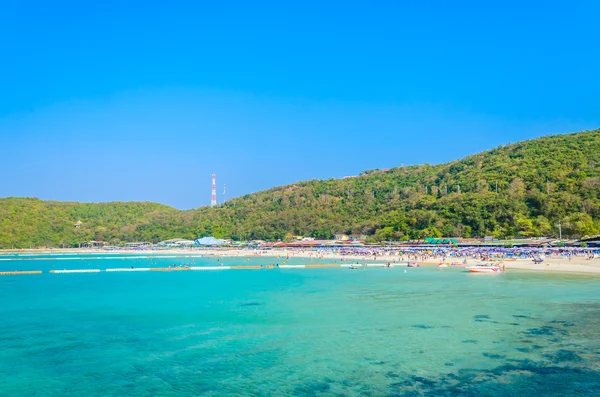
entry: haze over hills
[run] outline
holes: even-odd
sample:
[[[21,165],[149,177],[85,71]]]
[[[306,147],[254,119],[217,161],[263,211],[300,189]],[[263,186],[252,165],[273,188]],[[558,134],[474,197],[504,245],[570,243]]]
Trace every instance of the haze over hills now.
[[[204,207],[196,210],[180,211],[164,205],[152,203],[80,203],[45,201],[29,198],[0,198],[0,248],[39,246],[72,246],[82,241],[99,240],[115,244],[132,241],[158,241],[176,237],[189,238],[211,235],[239,240],[256,239],[286,239],[296,234],[328,239],[337,233],[357,233],[370,235],[373,240],[405,240],[414,238],[447,236],[468,237],[488,235],[501,238],[519,236],[558,235],[556,224],[559,220],[563,226],[563,236],[579,236],[597,234],[600,230],[600,129],[572,134],[545,137],[500,147],[445,164],[424,165],[367,171],[353,178],[308,181],[274,188],[230,200],[215,208]],[[79,219],[83,223],[80,229],[74,226]]]

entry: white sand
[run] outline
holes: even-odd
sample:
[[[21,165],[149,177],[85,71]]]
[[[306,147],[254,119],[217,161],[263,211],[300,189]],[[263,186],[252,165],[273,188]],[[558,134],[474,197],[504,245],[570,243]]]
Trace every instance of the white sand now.
[[[120,250],[108,251],[96,249],[49,249],[27,250],[0,250],[0,254],[16,253],[47,254],[65,254],[69,253],[84,254],[134,254],[142,256],[165,255],[202,255],[226,257],[258,257],[286,259],[291,258],[306,258],[313,263],[322,262],[328,259],[342,259],[346,261],[381,261],[390,262],[409,261],[408,257],[401,257],[394,255],[375,256],[355,255],[342,255],[330,252],[306,251],[290,249],[286,250],[251,250],[230,248],[218,249],[175,249],[150,251],[140,250]],[[505,262],[507,270],[520,270],[590,274],[600,274],[600,257],[589,260],[583,257],[574,257],[570,260],[562,258],[547,257],[543,263],[537,264],[530,260],[509,260]],[[420,265],[435,266],[442,261],[438,258],[433,258],[423,261],[417,261]],[[445,262],[462,262],[463,258],[447,258]],[[479,262],[469,258],[468,263]]]

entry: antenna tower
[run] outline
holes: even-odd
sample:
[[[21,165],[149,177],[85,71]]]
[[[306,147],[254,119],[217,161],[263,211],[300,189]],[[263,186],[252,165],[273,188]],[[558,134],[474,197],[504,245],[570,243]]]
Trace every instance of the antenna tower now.
[[[212,188],[211,203],[211,207],[213,207],[217,205],[216,192],[216,174],[212,174]]]

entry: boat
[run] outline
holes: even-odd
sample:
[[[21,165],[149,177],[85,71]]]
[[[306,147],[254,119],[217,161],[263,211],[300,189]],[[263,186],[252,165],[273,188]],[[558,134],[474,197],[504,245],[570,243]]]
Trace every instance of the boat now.
[[[465,267],[465,263],[456,262],[452,262],[451,265],[453,267]]]
[[[415,262],[409,262],[407,265],[407,267],[419,267],[419,264]]]
[[[498,265],[488,264],[478,264],[471,266],[465,268],[470,272],[475,273],[500,273],[504,271],[502,267]]]
[[[544,261],[544,257],[538,256],[539,257],[533,258],[533,262],[536,263],[542,263]]]
[[[444,268],[448,267],[448,264],[446,263],[441,263],[437,266],[440,268]]]
[[[354,264],[351,264],[349,267],[350,270],[358,270],[358,266]]]

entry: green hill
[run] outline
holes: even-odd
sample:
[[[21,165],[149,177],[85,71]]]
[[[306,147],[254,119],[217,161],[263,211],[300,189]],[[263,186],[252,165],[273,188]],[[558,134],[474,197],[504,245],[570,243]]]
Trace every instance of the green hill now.
[[[546,137],[501,147],[446,164],[394,168],[386,172],[377,170],[365,172],[360,177],[338,180],[312,181],[280,187],[231,200],[215,210],[200,209],[195,217],[204,224],[215,226],[236,238],[284,238],[287,233],[329,238],[334,232],[372,234],[385,239],[402,239],[426,236],[520,236],[557,234],[553,223],[562,220],[566,234],[575,236],[598,233],[600,193],[600,129],[574,134]]]
[[[111,241],[116,243],[146,239],[158,240],[174,231],[181,211],[164,205],[153,203],[123,202],[103,203],[84,203],[45,201],[33,198],[0,198],[0,248],[21,248],[43,246],[76,246],[79,242],[92,240]],[[79,221],[83,222],[79,229],[74,226]]]
[[[377,240],[399,240],[429,236],[483,236],[508,237],[558,234],[555,224],[560,220],[563,225],[563,235],[575,237],[600,233],[600,129],[573,134],[551,136],[504,146],[445,164],[414,166],[364,172],[355,178],[308,181],[279,187],[233,199],[216,208],[206,207],[190,211],[179,211],[159,204],[143,203],[120,203],[88,204],[45,202],[34,199],[0,199],[0,247],[71,244],[77,241],[97,239],[116,243],[137,240],[155,241],[175,237],[189,238],[206,235],[239,239],[284,239],[292,235],[309,235],[326,239],[337,233],[357,233],[370,235]],[[72,226],[79,218],[84,224],[79,230]]]

